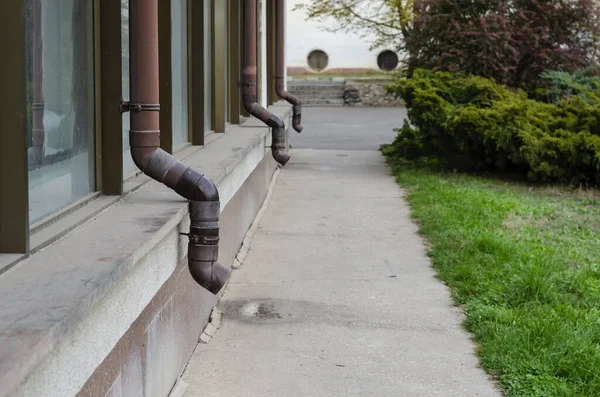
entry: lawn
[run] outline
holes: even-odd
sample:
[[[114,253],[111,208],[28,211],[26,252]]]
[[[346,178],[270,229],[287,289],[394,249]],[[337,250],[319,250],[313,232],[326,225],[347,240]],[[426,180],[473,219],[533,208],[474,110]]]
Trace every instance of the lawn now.
[[[508,396],[587,396],[600,396],[600,192],[540,187],[456,174],[444,174],[398,166],[394,168],[399,183],[405,190],[415,218],[430,247],[430,255],[440,278],[450,287],[456,303],[460,304],[466,313],[465,327],[473,334],[482,366],[500,382]]]

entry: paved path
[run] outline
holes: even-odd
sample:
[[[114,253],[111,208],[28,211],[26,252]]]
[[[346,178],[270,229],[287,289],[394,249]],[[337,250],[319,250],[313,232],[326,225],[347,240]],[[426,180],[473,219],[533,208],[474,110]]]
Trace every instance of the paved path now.
[[[304,131],[300,134],[293,132],[290,136],[290,142],[294,150],[304,148],[327,150],[378,150],[380,144],[391,143],[396,134],[392,129],[401,127],[406,114],[406,108],[372,108],[333,107],[329,108],[303,108]]]
[[[242,268],[234,272],[220,305],[223,312],[222,326],[208,345],[199,345],[183,377],[189,385],[185,397],[229,396],[233,397],[360,396],[500,396],[483,372],[478,367],[469,336],[460,326],[461,317],[451,303],[448,291],[435,277],[414,224],[410,221],[408,208],[382,156],[375,150],[360,150],[360,145],[372,149],[374,145],[368,134],[392,139],[394,134],[379,121],[379,131],[362,128],[347,135],[352,144],[344,150],[293,149],[292,159],[279,176],[271,203],[252,242],[251,249]],[[306,109],[307,130],[319,128],[313,122],[324,116],[332,124],[357,123],[343,112],[330,109]],[[379,117],[388,115],[389,127],[396,127],[397,109],[378,109]],[[353,110],[352,116],[368,119],[369,109]],[[292,143],[301,146],[303,137],[294,137]],[[322,146],[316,140],[312,147]]]

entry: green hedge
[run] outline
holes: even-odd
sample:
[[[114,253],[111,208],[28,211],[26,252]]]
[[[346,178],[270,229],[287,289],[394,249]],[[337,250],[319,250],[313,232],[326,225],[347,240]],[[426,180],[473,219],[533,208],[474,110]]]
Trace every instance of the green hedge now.
[[[388,88],[395,96],[403,98],[407,104],[410,123],[406,122],[402,128],[397,129],[398,135],[392,145],[386,149],[386,155],[410,159],[427,159],[448,168],[466,171],[525,172],[531,180],[556,181],[571,183],[600,184],[600,96],[598,92],[587,92],[585,96],[580,95],[562,98],[554,104],[530,100],[523,91],[515,92],[486,78],[452,73],[416,70],[410,79],[398,76]]]

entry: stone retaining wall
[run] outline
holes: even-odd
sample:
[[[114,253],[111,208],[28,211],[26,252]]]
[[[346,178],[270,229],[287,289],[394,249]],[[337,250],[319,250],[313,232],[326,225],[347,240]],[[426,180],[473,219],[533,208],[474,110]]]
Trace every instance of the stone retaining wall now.
[[[385,86],[392,81],[389,79],[351,79],[345,81],[344,94],[344,105],[353,106],[388,107],[405,106],[404,100],[396,98],[387,92]]]

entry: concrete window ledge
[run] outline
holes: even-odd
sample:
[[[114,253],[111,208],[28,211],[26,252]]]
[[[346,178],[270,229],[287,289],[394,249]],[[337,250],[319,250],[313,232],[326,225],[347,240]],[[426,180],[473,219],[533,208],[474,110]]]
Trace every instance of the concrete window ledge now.
[[[75,395],[145,308],[153,302],[153,298],[185,257],[187,250],[187,238],[178,234],[189,230],[187,202],[162,184],[150,181],[49,246],[31,256],[0,276],[0,396]],[[248,120],[185,158],[185,163],[209,176],[219,187],[222,211],[263,159],[271,161],[269,128],[254,120]],[[289,123],[290,107],[279,104],[269,109]],[[207,293],[201,297],[216,304],[216,298]],[[220,258],[227,266],[232,258]]]

